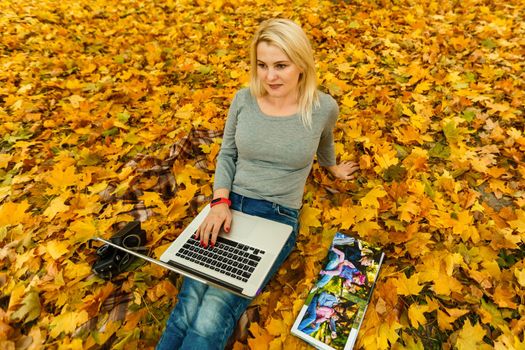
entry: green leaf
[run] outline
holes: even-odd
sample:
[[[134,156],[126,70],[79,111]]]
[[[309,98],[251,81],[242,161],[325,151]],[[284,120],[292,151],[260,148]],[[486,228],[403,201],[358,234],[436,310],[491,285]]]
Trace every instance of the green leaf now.
[[[397,156],[399,159],[403,159],[407,157],[409,155],[409,151],[404,147],[400,145],[396,144],[393,145],[393,146],[397,152]]]
[[[136,144],[138,144],[141,140],[141,138],[134,133],[133,132],[129,132],[124,138],[124,142],[135,145]]]
[[[490,302],[487,303],[482,297],[481,302],[481,308],[484,312],[482,316],[482,320],[485,322],[489,322],[492,326],[498,327],[506,325],[505,324],[505,322],[502,316],[501,312],[496,305]]]
[[[349,23],[348,27],[351,29],[359,29],[360,27],[359,23],[355,21],[353,21]]]
[[[102,136],[106,137],[109,136],[113,136],[118,134],[119,130],[117,127],[113,127],[113,128],[106,130],[103,133],[102,131]]]
[[[398,164],[394,165],[392,165],[387,169],[386,169],[383,175],[383,178],[387,181],[391,182],[392,181],[401,181],[405,177],[407,172],[406,168],[402,165]]]
[[[198,71],[202,74],[206,75],[210,73],[212,71],[212,67],[209,65],[202,65],[198,67]]]
[[[475,82],[476,80],[476,75],[472,72],[466,72],[465,75],[466,80],[469,82]]]
[[[117,116],[117,118],[120,122],[125,123],[127,123],[129,119],[132,116],[126,111],[122,112],[120,112]]]
[[[481,43],[483,46],[489,49],[492,49],[498,46],[496,44],[491,38],[484,39]]]
[[[22,302],[22,306],[17,310],[11,314],[10,318],[14,321],[20,321],[24,320],[24,323],[26,323],[36,319],[40,314],[41,310],[41,306],[39,296],[37,292],[31,290],[24,298]]]
[[[451,152],[449,146],[444,145],[440,143],[436,143],[429,151],[429,156],[431,157],[444,159],[448,159],[450,156]]]
[[[124,64],[125,62],[125,58],[123,56],[119,55],[118,55],[114,57],[114,61],[119,64]]]
[[[476,115],[474,111],[470,110],[465,110],[461,115],[462,118],[469,122],[470,122],[474,119],[475,115]]]
[[[459,139],[459,132],[454,122],[449,122],[443,127],[443,131],[448,142],[451,143],[456,143]]]
[[[85,166],[94,166],[101,163],[103,158],[99,155],[95,153],[87,152],[81,152],[80,157],[80,161],[79,159],[78,165]]]

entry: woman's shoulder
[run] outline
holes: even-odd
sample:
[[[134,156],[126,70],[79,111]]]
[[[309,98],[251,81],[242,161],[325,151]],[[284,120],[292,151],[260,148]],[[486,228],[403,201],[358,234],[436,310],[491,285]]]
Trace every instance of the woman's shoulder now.
[[[249,87],[243,87],[239,89],[238,89],[236,93],[235,94],[235,99],[241,100],[242,101],[246,101],[246,100],[251,98],[252,96]]]
[[[241,108],[245,107],[251,103],[251,98],[252,100],[250,89],[246,87],[243,87],[236,91],[232,100],[230,108],[236,110],[243,109]]]
[[[318,91],[319,104],[316,112],[323,116],[324,116],[323,120],[332,120],[332,121],[336,120],[339,114],[339,108],[336,100],[330,95],[319,90]]]
[[[321,107],[330,109],[335,108],[333,107],[338,108],[338,106],[336,100],[329,94],[319,90],[316,92],[318,93],[319,101]]]

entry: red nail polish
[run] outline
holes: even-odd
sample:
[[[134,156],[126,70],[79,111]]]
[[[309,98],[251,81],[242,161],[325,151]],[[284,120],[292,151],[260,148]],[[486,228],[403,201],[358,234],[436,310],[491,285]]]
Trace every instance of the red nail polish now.
[[[213,248],[214,248],[214,242],[210,242],[210,247]]]
[[[230,232],[230,228],[229,227],[225,229],[226,232]]]

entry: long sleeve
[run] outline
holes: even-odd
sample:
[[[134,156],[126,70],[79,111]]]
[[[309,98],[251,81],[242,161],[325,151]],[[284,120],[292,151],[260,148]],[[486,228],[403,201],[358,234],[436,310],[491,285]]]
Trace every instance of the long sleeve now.
[[[335,126],[339,113],[339,108],[336,102],[332,98],[332,107],[330,111],[330,116],[321,134],[321,135],[317,151],[317,156],[319,165],[324,166],[331,166],[336,164],[335,150],[334,143],[334,137],[333,133]]]
[[[238,154],[235,139],[237,125],[238,109],[239,109],[237,95],[236,95],[231,104],[226,122],[220,151],[217,158],[214,183],[214,190],[223,188],[231,190],[232,185],[236,169],[236,163]]]

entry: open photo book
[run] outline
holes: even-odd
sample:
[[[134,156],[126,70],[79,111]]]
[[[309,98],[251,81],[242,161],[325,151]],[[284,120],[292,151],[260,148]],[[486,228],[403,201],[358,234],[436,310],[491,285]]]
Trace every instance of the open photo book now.
[[[371,246],[365,242],[339,232],[335,235],[319,275],[307,297],[305,303],[293,325],[291,333],[319,349],[340,349],[349,350],[353,348],[362,322],[385,254],[380,250]]]

